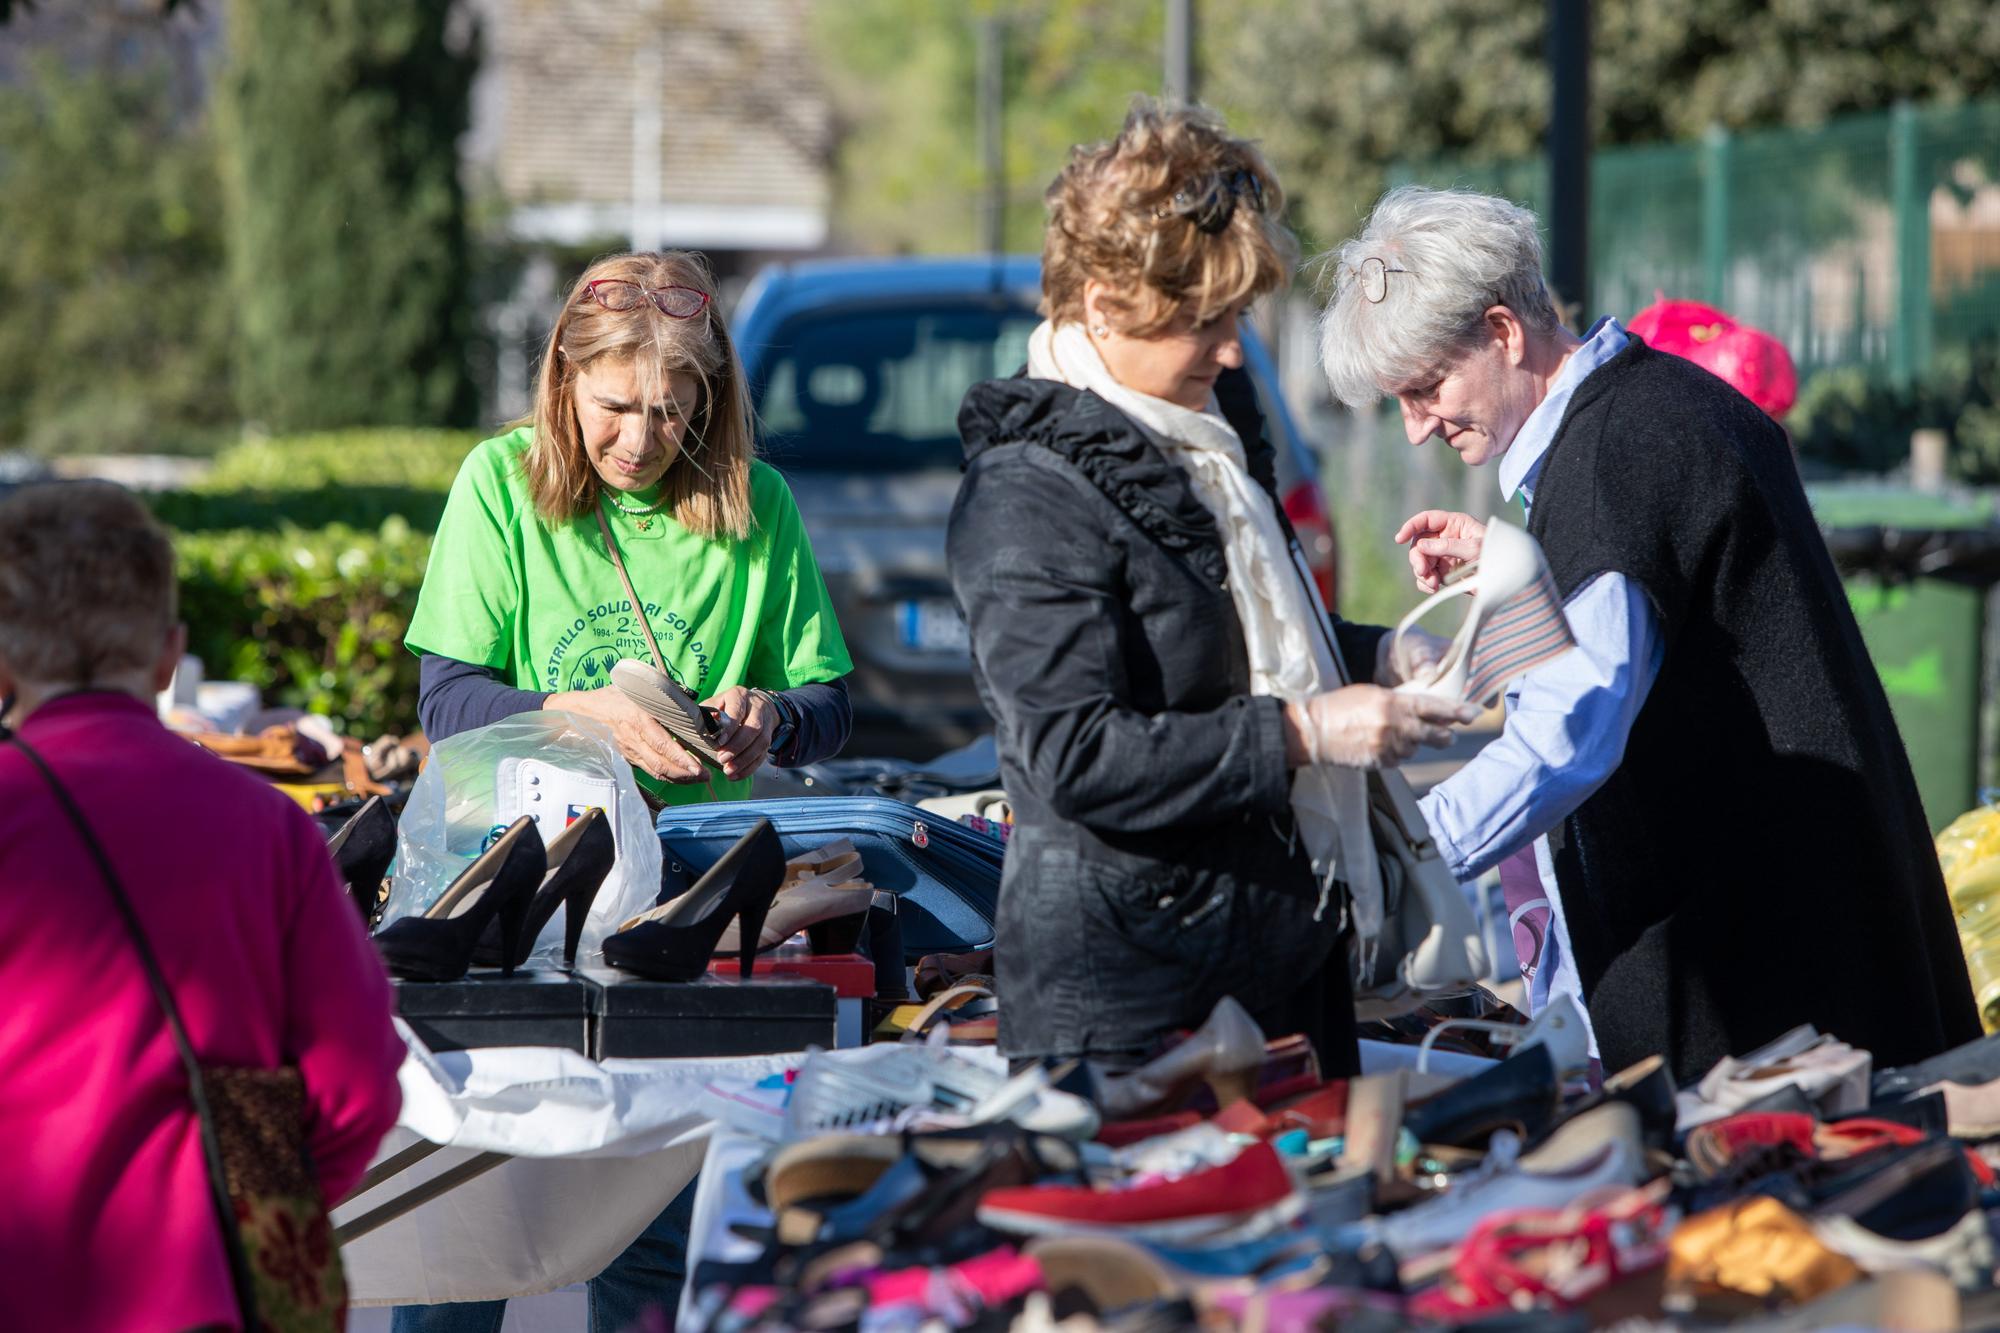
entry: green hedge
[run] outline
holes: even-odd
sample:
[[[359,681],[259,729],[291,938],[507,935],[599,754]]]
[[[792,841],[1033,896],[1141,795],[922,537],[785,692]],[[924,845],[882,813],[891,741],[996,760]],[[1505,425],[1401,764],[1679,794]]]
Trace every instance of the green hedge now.
[[[462,461],[482,437],[478,432],[423,429],[352,430],[287,436],[243,442],[221,453],[201,486],[211,491],[301,492],[327,487],[376,486],[442,494],[448,491]]]
[[[402,645],[429,554],[430,536],[393,517],[374,532],[336,524],[317,529],[233,530],[176,534],[184,617],[190,628],[190,650],[203,659],[209,677],[247,681],[260,687],[267,703],[294,706],[333,717],[348,734],[369,738],[386,731],[404,733],[416,727],[417,661]]]
[[[434,531],[458,466],[480,437],[474,433],[439,430],[355,430],[266,439],[232,446],[218,456],[213,469],[195,488],[154,497],[154,510],[163,521],[180,531],[244,528],[320,527],[336,523],[374,529],[390,518],[400,518],[420,531]]]
[[[250,442],[227,449],[198,487],[153,497],[153,509],[176,533],[184,617],[190,627],[191,651],[203,659],[210,678],[243,680],[259,686],[267,702],[324,713],[361,738],[416,729],[417,660],[402,644],[427,562],[432,534],[456,469],[478,437],[448,431],[348,431]]]
[[[1879,374],[1857,366],[1822,371],[1808,380],[1787,420],[1804,458],[1840,469],[1883,472],[1907,462],[1912,431],[1925,428],[1945,430],[1948,444],[1948,467],[1953,478],[1974,485],[2000,485],[2000,344],[1988,341],[1939,353],[1928,373],[1909,386],[1896,386]]]

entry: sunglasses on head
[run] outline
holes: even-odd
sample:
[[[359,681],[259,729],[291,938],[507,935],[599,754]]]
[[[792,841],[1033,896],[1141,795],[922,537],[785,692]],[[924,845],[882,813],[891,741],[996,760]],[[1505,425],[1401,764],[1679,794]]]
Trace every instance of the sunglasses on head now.
[[[1226,228],[1232,218],[1239,198],[1245,200],[1254,211],[1260,214],[1265,213],[1265,199],[1261,180],[1253,171],[1239,169],[1231,172],[1215,174],[1177,189],[1166,204],[1154,210],[1154,218],[1185,217],[1205,234],[1216,234]]]
[[[677,285],[649,288],[628,280],[597,279],[585,284],[581,293],[605,309],[615,312],[635,310],[643,301],[649,301],[663,314],[676,319],[688,319],[700,314],[709,304],[709,294],[699,289]]]

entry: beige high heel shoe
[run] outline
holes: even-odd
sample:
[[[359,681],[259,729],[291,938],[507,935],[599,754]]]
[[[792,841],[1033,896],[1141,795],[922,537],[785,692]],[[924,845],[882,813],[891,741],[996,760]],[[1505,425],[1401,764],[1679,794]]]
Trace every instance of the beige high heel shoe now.
[[[1132,1119],[1177,1109],[1200,1082],[1208,1082],[1220,1107],[1249,1098],[1264,1060],[1266,1045],[1263,1032],[1237,1000],[1226,995],[1217,1002],[1207,1020],[1187,1038],[1144,1065],[1123,1074],[1107,1074],[1099,1077],[1096,1099],[1106,1119]]]
[[[873,886],[861,877],[863,860],[850,841],[844,839],[787,862],[786,877],[764,921],[756,952],[772,950],[802,930],[808,932],[814,954],[843,954],[855,951],[873,896]],[[740,944],[735,923],[730,924],[715,948],[718,954],[734,953]]]

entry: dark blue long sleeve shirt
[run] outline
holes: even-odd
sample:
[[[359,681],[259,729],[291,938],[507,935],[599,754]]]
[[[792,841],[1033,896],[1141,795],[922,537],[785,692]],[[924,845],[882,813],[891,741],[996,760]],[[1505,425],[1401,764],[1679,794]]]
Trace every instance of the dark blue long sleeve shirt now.
[[[419,718],[427,737],[434,742],[521,713],[543,709],[548,693],[514,688],[495,670],[432,653],[420,656]],[[852,707],[845,678],[777,691],[793,709],[798,724],[783,752],[773,751],[769,760],[777,767],[794,767],[829,759],[843,749],[852,729]]]

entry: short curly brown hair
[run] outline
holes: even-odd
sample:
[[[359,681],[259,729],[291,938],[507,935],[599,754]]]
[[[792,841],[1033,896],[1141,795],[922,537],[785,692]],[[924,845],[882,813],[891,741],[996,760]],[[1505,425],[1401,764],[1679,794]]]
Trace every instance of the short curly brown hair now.
[[[1115,293],[1104,302],[1126,336],[1151,337],[1187,313],[1197,324],[1209,321],[1234,304],[1281,288],[1297,260],[1297,242],[1280,220],[1284,196],[1273,172],[1253,143],[1230,135],[1221,116],[1202,107],[1169,107],[1151,97],[1137,97],[1116,139],[1077,147],[1044,196],[1049,216],[1043,251],[1044,312],[1057,323],[1084,321],[1084,284],[1093,277]],[[1243,174],[1254,180],[1255,192],[1240,189],[1226,225],[1212,232],[1171,208],[1177,192],[1196,197],[1217,188],[1248,184]]]

